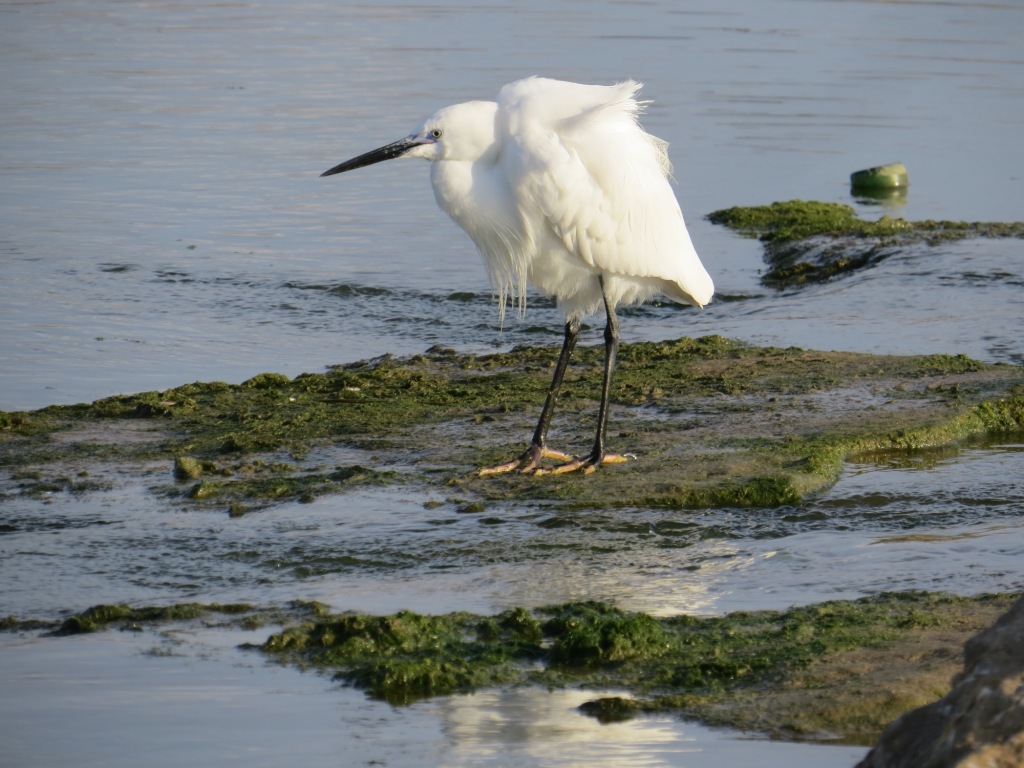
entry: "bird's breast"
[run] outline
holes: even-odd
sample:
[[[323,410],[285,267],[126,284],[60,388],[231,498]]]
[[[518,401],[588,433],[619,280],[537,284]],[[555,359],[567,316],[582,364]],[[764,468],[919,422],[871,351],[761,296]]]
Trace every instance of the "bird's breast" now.
[[[482,160],[477,162],[454,161],[436,161],[432,167],[431,180],[437,203],[471,238],[480,250],[491,259],[505,252],[518,251],[521,256],[526,238],[522,219],[519,215],[507,183],[499,167]]]

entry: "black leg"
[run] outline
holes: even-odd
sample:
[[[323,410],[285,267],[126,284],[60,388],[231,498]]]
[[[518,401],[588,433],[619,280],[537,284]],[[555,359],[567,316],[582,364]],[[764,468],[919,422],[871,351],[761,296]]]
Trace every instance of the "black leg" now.
[[[532,446],[541,449],[545,448],[546,437],[562,382],[572,354],[579,338],[581,322],[579,318],[572,318],[565,324],[563,345],[558,360],[546,400],[532,440]]]
[[[632,455],[607,454],[605,450],[606,429],[609,410],[611,387],[616,364],[619,341],[619,325],[614,306],[604,293],[604,301],[607,318],[607,322],[604,333],[605,345],[605,356],[601,399],[598,413],[597,426],[594,444],[591,453],[550,469],[537,469],[536,474],[557,474],[580,470],[588,474],[594,471],[603,463],[621,463],[627,461]],[[602,280],[602,292],[604,287]]]
[[[619,325],[614,306],[610,304],[605,294],[604,300],[607,318],[607,322],[604,333],[605,347],[605,357],[601,397],[595,441],[589,460],[592,466],[599,465],[605,456],[605,442],[610,396],[611,385],[616,363],[619,340]]]
[[[530,446],[523,454],[509,462],[481,469],[479,474],[483,476],[515,471],[527,473],[537,471],[543,458],[553,458],[563,461],[569,461],[572,457],[558,451],[549,450],[546,446],[546,437],[566,370],[580,334],[581,319],[572,317],[565,325],[563,344],[548,393]]]
[[[604,283],[602,278],[601,285],[607,321],[604,333],[605,355],[601,399],[598,413],[596,434],[592,451],[588,456],[575,458],[547,448],[546,444],[547,434],[565,373],[579,337],[581,323],[579,319],[571,319],[566,323],[563,345],[545,403],[529,449],[512,461],[480,470],[480,475],[489,475],[515,471],[540,475],[555,474],[580,470],[586,473],[592,472],[603,463],[622,463],[634,457],[630,454],[606,454],[605,449],[606,430],[610,403],[611,386],[616,365],[619,340],[619,324],[614,305],[604,291]],[[555,458],[566,462],[551,468],[540,467],[542,458]]]

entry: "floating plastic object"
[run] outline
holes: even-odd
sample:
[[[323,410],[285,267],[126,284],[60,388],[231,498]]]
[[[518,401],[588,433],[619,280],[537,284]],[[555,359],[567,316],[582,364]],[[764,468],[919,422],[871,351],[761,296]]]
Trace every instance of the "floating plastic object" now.
[[[851,186],[855,192],[877,190],[892,190],[906,188],[909,184],[908,176],[906,168],[902,163],[893,163],[851,173]]]
[[[893,163],[851,173],[851,194],[861,202],[868,204],[881,204],[891,206],[901,206],[906,200],[909,183],[906,168],[902,163]]]

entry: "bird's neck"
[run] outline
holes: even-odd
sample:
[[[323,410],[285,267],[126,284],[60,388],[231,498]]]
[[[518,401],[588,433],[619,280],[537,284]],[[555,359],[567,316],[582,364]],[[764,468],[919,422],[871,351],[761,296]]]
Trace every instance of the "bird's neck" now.
[[[481,247],[480,237],[486,237],[497,228],[502,230],[519,229],[520,225],[512,219],[511,194],[504,176],[494,164],[484,158],[476,161],[439,160],[432,163],[431,180],[436,199],[440,207]]]

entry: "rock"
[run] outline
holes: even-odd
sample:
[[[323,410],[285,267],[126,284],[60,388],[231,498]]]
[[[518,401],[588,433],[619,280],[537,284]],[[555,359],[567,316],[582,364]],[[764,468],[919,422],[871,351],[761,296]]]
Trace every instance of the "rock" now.
[[[991,627],[966,642],[964,670],[953,677],[951,693],[937,702],[906,713],[886,728],[876,745],[856,768],[1019,768],[1024,765],[1024,597]]]
[[[193,457],[189,456],[179,456],[175,458],[174,469],[174,477],[179,480],[198,479],[203,473],[203,467],[201,462]]]

